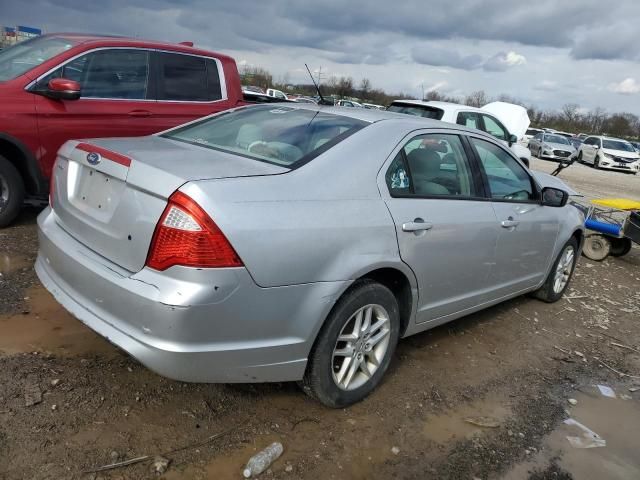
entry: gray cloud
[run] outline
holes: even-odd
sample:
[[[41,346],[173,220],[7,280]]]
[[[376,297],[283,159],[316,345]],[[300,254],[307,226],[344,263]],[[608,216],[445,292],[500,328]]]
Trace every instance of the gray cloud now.
[[[417,63],[434,66],[445,66],[467,70],[471,70],[482,67],[483,59],[480,55],[461,55],[458,51],[429,47],[421,48],[413,48],[411,55],[412,59]]]

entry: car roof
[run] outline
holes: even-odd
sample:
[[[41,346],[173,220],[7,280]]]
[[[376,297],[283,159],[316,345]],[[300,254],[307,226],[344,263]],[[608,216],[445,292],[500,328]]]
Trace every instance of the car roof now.
[[[409,100],[399,99],[392,102],[393,103],[400,103],[423,106],[428,106],[438,108],[442,110],[463,108],[469,111],[476,111],[480,112],[487,113],[486,111],[479,108],[451,102],[440,101],[420,100]]]
[[[226,55],[212,51],[202,49],[181,44],[121,36],[113,35],[94,35],[82,33],[66,32],[60,33],[49,33],[41,37],[57,37],[70,39],[77,43],[76,47],[80,46],[101,47],[127,47],[148,48],[173,51],[183,53],[189,53],[194,55],[211,56],[215,56],[216,58],[232,60],[232,58]]]
[[[612,137],[604,135],[592,135],[591,137],[599,138],[605,140],[609,140],[626,142],[629,143],[627,140],[615,137]]]

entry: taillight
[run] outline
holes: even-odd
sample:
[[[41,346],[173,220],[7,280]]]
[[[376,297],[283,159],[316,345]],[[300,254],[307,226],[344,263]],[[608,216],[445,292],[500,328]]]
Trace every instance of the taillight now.
[[[155,230],[146,263],[148,267],[158,270],[164,270],[175,265],[206,268],[237,267],[244,265],[227,239],[214,222],[195,201],[182,192],[177,191],[172,194]]]

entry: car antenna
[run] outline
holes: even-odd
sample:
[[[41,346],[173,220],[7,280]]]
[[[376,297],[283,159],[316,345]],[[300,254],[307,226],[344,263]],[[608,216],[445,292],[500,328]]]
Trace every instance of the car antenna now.
[[[305,62],[305,66],[315,87],[317,92],[320,99],[319,104],[322,105],[333,105],[332,103],[324,99],[324,98],[321,93],[319,86],[313,77],[307,64]]]

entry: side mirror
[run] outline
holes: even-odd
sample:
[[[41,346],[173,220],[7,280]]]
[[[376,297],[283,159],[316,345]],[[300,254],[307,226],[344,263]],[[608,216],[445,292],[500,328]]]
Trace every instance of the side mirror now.
[[[509,145],[510,146],[517,142],[518,140],[517,136],[514,134],[510,134],[508,141]]]
[[[595,144],[591,146],[593,147],[593,148],[597,150],[598,149],[600,148],[598,144]]]
[[[569,194],[565,191],[560,189],[550,187],[546,187],[542,189],[542,206],[558,207],[562,207],[566,205],[569,198]]]
[[[63,78],[56,78],[49,81],[48,85],[48,89],[43,92],[42,93],[46,96],[53,99],[68,100],[76,100],[80,98],[81,92],[81,87],[79,83],[75,81]]]

